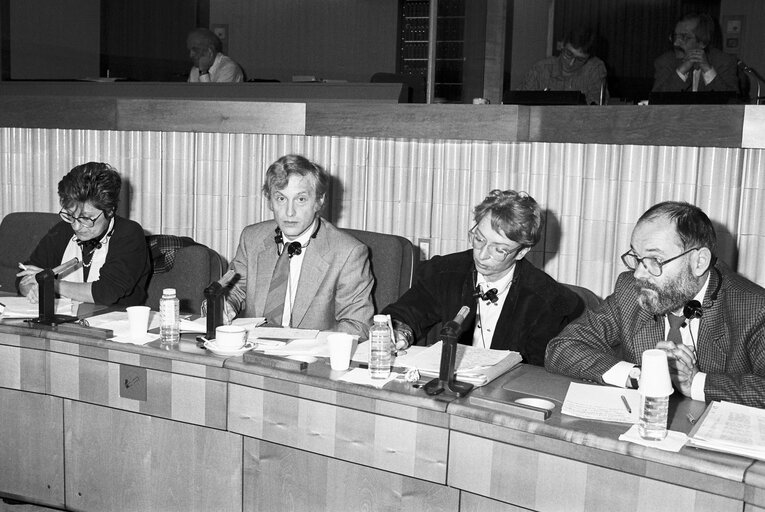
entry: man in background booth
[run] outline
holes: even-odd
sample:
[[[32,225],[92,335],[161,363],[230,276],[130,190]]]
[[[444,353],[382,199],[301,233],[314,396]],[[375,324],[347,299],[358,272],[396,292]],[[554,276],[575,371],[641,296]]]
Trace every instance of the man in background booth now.
[[[215,33],[205,28],[196,28],[189,32],[187,39],[187,47],[189,51],[189,55],[194,65],[189,73],[188,82],[243,82],[243,73],[241,67],[232,59],[222,53],[222,43]]]
[[[673,45],[673,49],[661,55],[654,62],[654,78],[653,91],[660,92],[685,91],[738,91],[737,62],[735,57],[711,46],[715,30],[715,21],[707,14],[692,13],[686,15],[678,21],[669,39]]]
[[[629,251],[622,255],[622,260],[629,270],[618,277],[614,292],[600,305],[569,325],[548,346],[544,365],[549,371],[620,387],[637,387],[643,351],[658,348],[667,351],[673,384],[685,396],[704,401],[722,400],[758,407],[765,407],[765,290],[731,270],[715,258],[716,236],[712,223],[702,209],[687,203],[670,201],[654,205],[640,217],[633,231]]]
[[[465,321],[458,343],[486,348],[518,351],[526,363],[543,365],[546,344],[569,322],[581,314],[585,305],[577,294],[559,283],[524,258],[530,249],[540,240],[543,225],[541,208],[531,196],[514,191],[493,190],[474,210],[474,226],[467,232],[472,249],[454,254],[434,257],[421,266],[412,288],[397,301],[384,309],[383,313],[390,314],[393,320],[397,348],[402,349],[418,341],[423,341],[430,328],[438,323],[452,320],[462,306],[470,306],[470,312]]]
[[[319,215],[328,191],[330,177],[323,168],[300,155],[285,155],[268,167],[263,192],[275,219],[248,226],[243,230],[235,257],[230,266],[239,276],[226,298],[224,314],[229,322],[237,315],[248,317],[265,317],[268,325],[338,331],[366,337],[373,315],[372,289],[373,283],[367,247],[351,236],[341,231]]]
[[[592,55],[596,40],[596,33],[590,29],[580,28],[568,32],[563,41],[562,48],[559,55],[546,58],[535,63],[525,76],[520,90],[580,91],[584,94],[587,104],[600,104],[602,91],[604,104],[608,102],[608,90],[606,82],[607,71],[603,61]]]

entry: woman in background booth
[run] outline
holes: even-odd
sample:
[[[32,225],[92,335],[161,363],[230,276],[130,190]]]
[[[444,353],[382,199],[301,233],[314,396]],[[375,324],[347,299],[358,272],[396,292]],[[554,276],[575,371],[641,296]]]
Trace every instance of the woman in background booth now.
[[[151,267],[143,229],[138,223],[116,215],[122,181],[117,171],[105,163],[90,162],[75,167],[58,182],[61,222],[55,225],[38,244],[19,274],[19,292],[35,304],[38,300],[38,285],[34,276],[43,269],[53,268],[76,257],[81,264],[65,275],[58,275],[54,285],[57,295],[81,302],[127,306],[143,304],[146,298],[146,286]]]

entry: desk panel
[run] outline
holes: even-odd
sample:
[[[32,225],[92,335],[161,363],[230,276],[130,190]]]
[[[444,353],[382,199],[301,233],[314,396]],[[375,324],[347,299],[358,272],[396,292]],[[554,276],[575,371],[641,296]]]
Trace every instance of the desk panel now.
[[[63,441],[64,436],[62,400],[55,397],[0,388],[0,494],[51,506],[64,507],[64,464]]]

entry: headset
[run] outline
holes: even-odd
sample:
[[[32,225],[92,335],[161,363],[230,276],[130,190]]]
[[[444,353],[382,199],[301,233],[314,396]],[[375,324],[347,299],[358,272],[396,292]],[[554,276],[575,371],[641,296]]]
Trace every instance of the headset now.
[[[687,302],[683,309],[683,315],[686,319],[691,320],[695,318],[701,318],[703,314],[703,305],[697,300],[692,300]],[[716,301],[722,282],[722,276],[719,270],[715,267],[713,267],[714,271],[718,274],[718,279],[714,290],[710,297],[710,303]]]
[[[321,218],[319,218],[316,226],[309,240],[304,247],[299,241],[293,241],[286,245],[287,252],[289,258],[302,253],[302,249],[306,247],[310,244],[310,239],[315,239],[321,226]],[[281,255],[285,247],[283,236],[281,229],[277,226],[275,229],[275,233],[274,240],[277,246],[277,254]]]
[[[473,294],[473,298],[479,298],[491,303],[496,304],[498,301],[498,291],[496,288],[492,288],[483,293],[480,291],[480,286],[476,285]]]

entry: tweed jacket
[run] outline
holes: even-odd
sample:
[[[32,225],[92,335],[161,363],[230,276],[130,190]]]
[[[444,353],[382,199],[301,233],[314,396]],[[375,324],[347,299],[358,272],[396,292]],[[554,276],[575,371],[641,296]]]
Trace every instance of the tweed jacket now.
[[[715,48],[709,48],[707,58],[711,66],[715,69],[717,76],[707,85],[701,77],[699,81],[698,91],[738,91],[737,63],[734,57]],[[676,70],[680,62],[675,56],[672,50],[657,58],[654,63],[654,82],[652,90],[657,92],[690,91],[692,87],[691,76],[686,83],[678,76]]]
[[[513,280],[498,320],[490,349],[519,351],[525,363],[543,365],[546,345],[567,323],[580,315],[586,306],[577,294],[559,283],[524,258],[516,263]],[[471,344],[476,321],[476,299],[473,294],[475,285],[473,279],[475,268],[471,250],[433,258],[423,265],[412,288],[395,303],[385,308],[383,312],[410,325],[418,342],[423,339],[433,325],[451,320],[464,304],[472,309],[463,324],[463,329],[458,341],[463,344]]]
[[[295,300],[292,310],[292,327],[341,331],[366,338],[373,313],[372,290],[374,284],[366,246],[351,236],[342,232],[322,218],[321,225],[315,237],[305,249]],[[240,316],[251,317],[264,317],[265,304],[273,272],[278,259],[277,246],[274,240],[276,222],[272,220],[248,226],[243,230],[237,252],[230,266],[240,275],[226,299]]]
[[[765,289],[730,270],[725,264],[718,262],[710,273],[710,280],[702,306],[703,314],[700,320],[696,351],[699,371],[707,373],[704,390],[706,401],[724,400],[751,406],[765,407]],[[603,303],[567,326],[547,347],[545,365],[548,371],[603,383],[603,374],[621,360],[641,365],[642,353],[664,339],[664,319],[649,314],[639,306],[632,272],[624,272],[618,278],[614,292]]]

